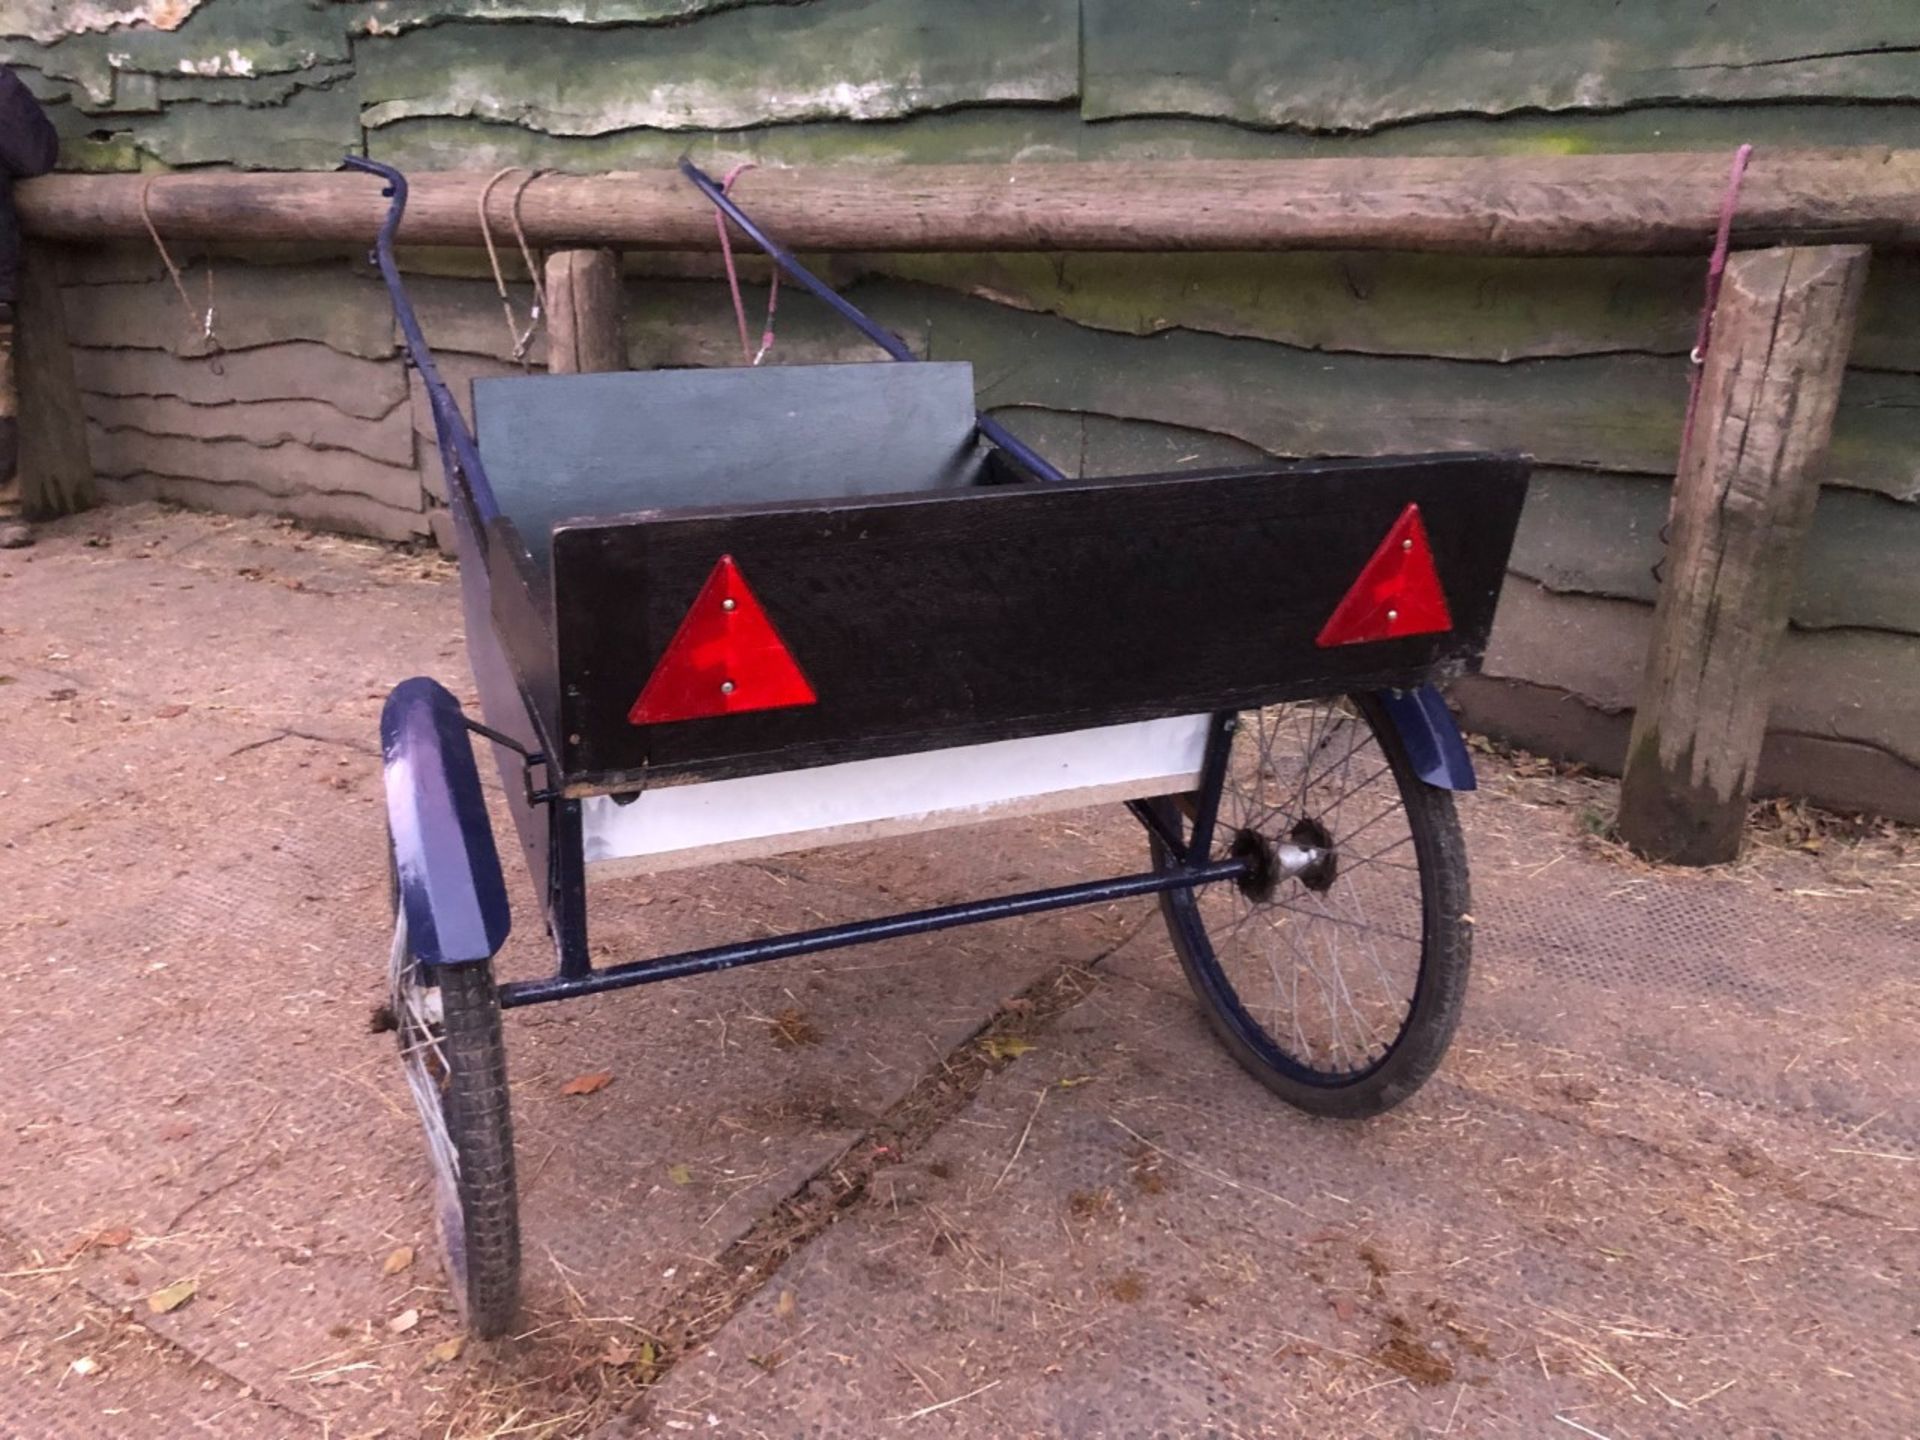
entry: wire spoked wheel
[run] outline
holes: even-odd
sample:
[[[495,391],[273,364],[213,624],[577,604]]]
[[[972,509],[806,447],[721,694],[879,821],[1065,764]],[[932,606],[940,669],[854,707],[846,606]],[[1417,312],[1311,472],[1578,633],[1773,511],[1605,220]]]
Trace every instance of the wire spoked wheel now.
[[[1244,712],[1237,717],[1210,859],[1245,858],[1252,866],[1244,879],[1164,892],[1161,902],[1177,955],[1214,1028],[1241,1066],[1290,1103],[1316,1114],[1353,1118],[1380,1113],[1409,1097],[1438,1067],[1458,1022],[1470,967],[1471,925],[1464,844],[1451,794],[1419,781],[1396,731],[1374,696],[1356,695]],[[1155,803],[1163,819],[1190,838],[1191,798]],[[1155,861],[1163,869],[1174,862],[1156,838]]]
[[[519,1306],[520,1241],[511,1124],[499,1006],[489,963],[436,967],[431,974],[417,961],[409,944],[404,910],[397,907],[391,965],[391,1011],[397,1027],[403,1069],[424,1129],[433,1181],[436,1217],[449,1284],[464,1323],[477,1338],[495,1338],[511,1328]]]

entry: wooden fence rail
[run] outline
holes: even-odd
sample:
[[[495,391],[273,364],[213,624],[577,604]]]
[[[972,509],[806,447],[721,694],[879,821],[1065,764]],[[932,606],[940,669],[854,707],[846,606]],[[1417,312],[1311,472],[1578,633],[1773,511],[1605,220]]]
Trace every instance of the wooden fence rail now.
[[[1514,255],[1703,252],[1710,244],[1726,184],[1727,154],[1708,152],[1628,155],[1444,157],[1165,162],[1068,162],[1026,165],[825,166],[749,171],[737,187],[744,204],[776,234],[800,249],[921,251],[1381,249]],[[156,177],[54,175],[18,186],[19,210],[28,234],[69,241],[144,239],[142,191],[156,227],[169,240],[370,242],[384,208],[377,179],[354,173],[180,172]],[[1735,237],[1739,245],[1857,242],[1886,246],[1920,246],[1920,151],[1852,150],[1758,152],[1744,182]],[[537,246],[707,249],[716,243],[710,210],[676,171],[541,176],[524,186],[518,205],[528,240]],[[480,244],[477,206],[489,177],[476,171],[416,173],[402,240],[422,244]],[[500,186],[490,205],[500,234],[508,229],[509,187]]]

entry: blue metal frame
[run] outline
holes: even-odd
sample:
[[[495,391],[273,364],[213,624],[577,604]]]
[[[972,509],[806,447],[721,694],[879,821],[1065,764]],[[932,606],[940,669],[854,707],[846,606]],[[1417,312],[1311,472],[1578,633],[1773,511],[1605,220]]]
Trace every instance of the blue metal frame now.
[[[682,953],[595,970],[584,980],[569,980],[562,977],[507,983],[498,988],[501,1005],[509,1008],[708,973],[875,941],[924,934],[954,927],[1238,879],[1247,874],[1253,863],[1246,858],[1230,858],[1199,866],[1127,876],[974,901]]]
[[[481,464],[476,442],[450,392],[438,372],[399,273],[392,248],[407,205],[408,183],[399,169],[356,155],[345,156],[346,167],[379,176],[385,183],[383,194],[392,202],[376,238],[373,259],[387,287],[410,360],[425,381],[443,463],[450,481],[458,480],[459,497],[471,503],[479,537],[484,542],[485,530],[501,513]]]

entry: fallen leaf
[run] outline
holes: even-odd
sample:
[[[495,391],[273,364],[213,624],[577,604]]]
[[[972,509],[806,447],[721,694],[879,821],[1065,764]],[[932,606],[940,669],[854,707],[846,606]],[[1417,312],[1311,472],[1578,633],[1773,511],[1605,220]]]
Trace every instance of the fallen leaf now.
[[[689,1167],[681,1162],[669,1166],[668,1171],[669,1178],[675,1185],[682,1186],[690,1184],[693,1178]]]
[[[1036,1047],[1030,1042],[1017,1037],[992,1037],[984,1042],[984,1050],[989,1057],[996,1060],[1014,1059],[1031,1051]]]
[[[635,1356],[635,1362],[641,1369],[646,1377],[650,1378],[658,1366],[660,1355],[657,1345],[651,1340],[644,1340],[639,1347]]]
[[[387,1328],[391,1333],[402,1334],[411,1330],[419,1324],[420,1316],[417,1309],[409,1308],[387,1321]]]
[[[1063,1078],[1058,1082],[1061,1088],[1072,1088],[1089,1082],[1095,1078],[1092,1074],[1081,1075]]]
[[[566,1082],[561,1089],[562,1094],[568,1096],[580,1096],[592,1094],[606,1087],[611,1083],[613,1076],[611,1072],[596,1072],[578,1076]]]
[[[600,1357],[600,1363],[616,1368],[632,1363],[634,1356],[633,1350],[616,1340],[609,1340]]]
[[[433,1347],[429,1354],[434,1365],[449,1363],[459,1358],[464,1346],[465,1336],[454,1336]]]
[[[197,1281],[187,1278],[153,1292],[145,1298],[150,1311],[155,1314],[165,1314],[177,1310],[191,1299],[197,1291]]]
[[[382,1265],[382,1274],[388,1276],[397,1275],[411,1266],[416,1255],[412,1246],[400,1246],[388,1255]]]
[[[797,1308],[797,1298],[794,1291],[790,1289],[783,1289],[780,1293],[776,1303],[775,1311],[777,1316],[784,1319],[792,1316]]]
[[[154,712],[155,718],[162,719],[176,718],[187,713],[189,706],[176,703],[166,705],[159,708]]]
[[[194,1132],[194,1127],[192,1123],[184,1120],[175,1120],[161,1127],[160,1136],[163,1140],[171,1142],[182,1140],[191,1136]]]
[[[1337,1319],[1343,1323],[1351,1323],[1356,1313],[1356,1307],[1353,1301],[1345,1296],[1330,1297],[1330,1303]]]

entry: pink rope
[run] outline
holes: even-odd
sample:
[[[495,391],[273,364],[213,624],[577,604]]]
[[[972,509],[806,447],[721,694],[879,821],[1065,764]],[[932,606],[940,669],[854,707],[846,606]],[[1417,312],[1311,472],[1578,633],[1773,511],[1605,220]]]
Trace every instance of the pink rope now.
[[[774,345],[774,326],[779,290],[779,273],[777,267],[773,271],[765,321],[759,349],[755,351],[749,339],[748,326],[740,281],[724,214],[716,210],[715,223],[736,318],[743,356],[749,366],[758,366]],[[729,193],[735,181],[744,171],[755,168],[754,162],[740,162],[727,172],[720,185],[723,194]]]
[[[1753,149],[1752,144],[1742,144],[1735,153],[1721,211],[1706,282],[1704,300],[1697,329],[1696,343],[1690,354],[1691,369],[1689,395],[1680,447],[1683,460],[1694,429],[1701,392],[1706,358],[1711,344],[1713,320],[1729,255],[1731,233],[1742,183]]]

